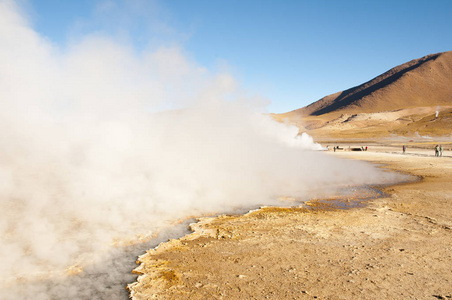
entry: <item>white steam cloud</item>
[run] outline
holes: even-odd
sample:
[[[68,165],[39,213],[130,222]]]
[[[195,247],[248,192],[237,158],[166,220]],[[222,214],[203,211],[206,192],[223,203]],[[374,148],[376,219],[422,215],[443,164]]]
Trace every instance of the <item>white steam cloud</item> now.
[[[336,159],[323,153],[305,150],[319,148],[307,135],[297,137],[297,128],[278,123],[257,111],[254,105],[258,100],[244,97],[233,77],[228,73],[213,74],[186,58],[178,48],[161,48],[155,51],[138,51],[104,36],[87,36],[63,51],[34,31],[11,1],[0,1],[0,286],[1,299],[26,297],[8,292],[21,277],[27,282],[62,274],[70,266],[86,266],[105,256],[111,246],[141,236],[152,236],[163,224],[179,218],[211,212],[219,212],[235,207],[271,203],[280,195],[305,197],[317,189],[353,184],[375,183],[389,179],[380,171],[363,163]],[[46,295],[33,294],[34,299],[45,299]],[[22,292],[27,284],[20,283]],[[63,295],[66,289],[58,289]]]

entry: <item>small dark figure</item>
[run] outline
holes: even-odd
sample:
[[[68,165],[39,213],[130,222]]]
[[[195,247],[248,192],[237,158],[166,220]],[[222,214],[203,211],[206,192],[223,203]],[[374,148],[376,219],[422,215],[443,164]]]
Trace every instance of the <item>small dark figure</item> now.
[[[404,144],[403,146],[403,151],[404,155],[406,151],[406,146]]]
[[[369,150],[368,149],[367,145],[365,148],[365,151]]]
[[[439,147],[437,144],[435,147],[435,157],[438,157],[439,155]]]
[[[336,146],[334,146],[334,152],[336,152]]]

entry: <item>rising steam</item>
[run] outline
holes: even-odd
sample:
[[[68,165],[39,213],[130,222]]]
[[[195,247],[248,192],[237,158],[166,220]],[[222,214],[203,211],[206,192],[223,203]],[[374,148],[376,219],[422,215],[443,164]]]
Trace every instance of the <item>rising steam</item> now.
[[[179,48],[162,48],[152,51],[138,51],[107,36],[90,35],[64,49],[58,48],[33,30],[11,1],[0,1],[0,189],[0,286],[5,288],[15,284],[18,278],[29,280],[63,274],[70,265],[83,267],[104,256],[112,246],[141,237],[150,237],[166,222],[192,215],[222,211],[235,207],[271,203],[280,195],[305,197],[323,187],[381,182],[387,175],[363,163],[341,160],[309,150],[319,147],[306,134],[297,138],[298,128],[277,123],[260,113],[260,100],[247,98],[231,75],[226,73],[215,74],[187,59]],[[4,300],[8,296],[0,292]]]

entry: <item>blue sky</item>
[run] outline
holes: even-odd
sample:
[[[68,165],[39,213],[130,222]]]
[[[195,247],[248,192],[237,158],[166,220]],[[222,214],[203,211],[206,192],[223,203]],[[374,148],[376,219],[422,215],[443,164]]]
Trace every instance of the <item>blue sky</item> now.
[[[428,54],[452,50],[452,1],[446,0],[420,1],[337,1],[331,0],[301,1],[227,1],[197,0],[147,1],[143,0],[103,1],[81,0],[75,1],[38,0],[20,3],[29,16],[34,29],[57,45],[63,47],[79,36],[93,32],[99,32],[120,36],[133,43],[137,50],[148,46],[175,45],[180,46],[188,57],[211,70],[227,68],[238,80],[249,95],[259,94],[272,102],[266,109],[270,112],[285,112],[305,106],[325,96],[363,83],[397,65]]]

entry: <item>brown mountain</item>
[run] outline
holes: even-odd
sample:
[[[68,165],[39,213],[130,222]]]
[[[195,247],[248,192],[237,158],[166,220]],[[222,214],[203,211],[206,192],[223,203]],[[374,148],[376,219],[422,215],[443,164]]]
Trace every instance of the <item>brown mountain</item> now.
[[[424,56],[400,65],[369,81],[353,88],[327,96],[305,107],[287,113],[273,115],[275,119],[288,122],[297,125],[303,131],[307,131],[314,135],[326,137],[334,135],[343,137],[364,136],[379,136],[391,134],[408,135],[427,133],[433,135],[452,134],[452,51]],[[426,122],[426,118],[431,121]]]

